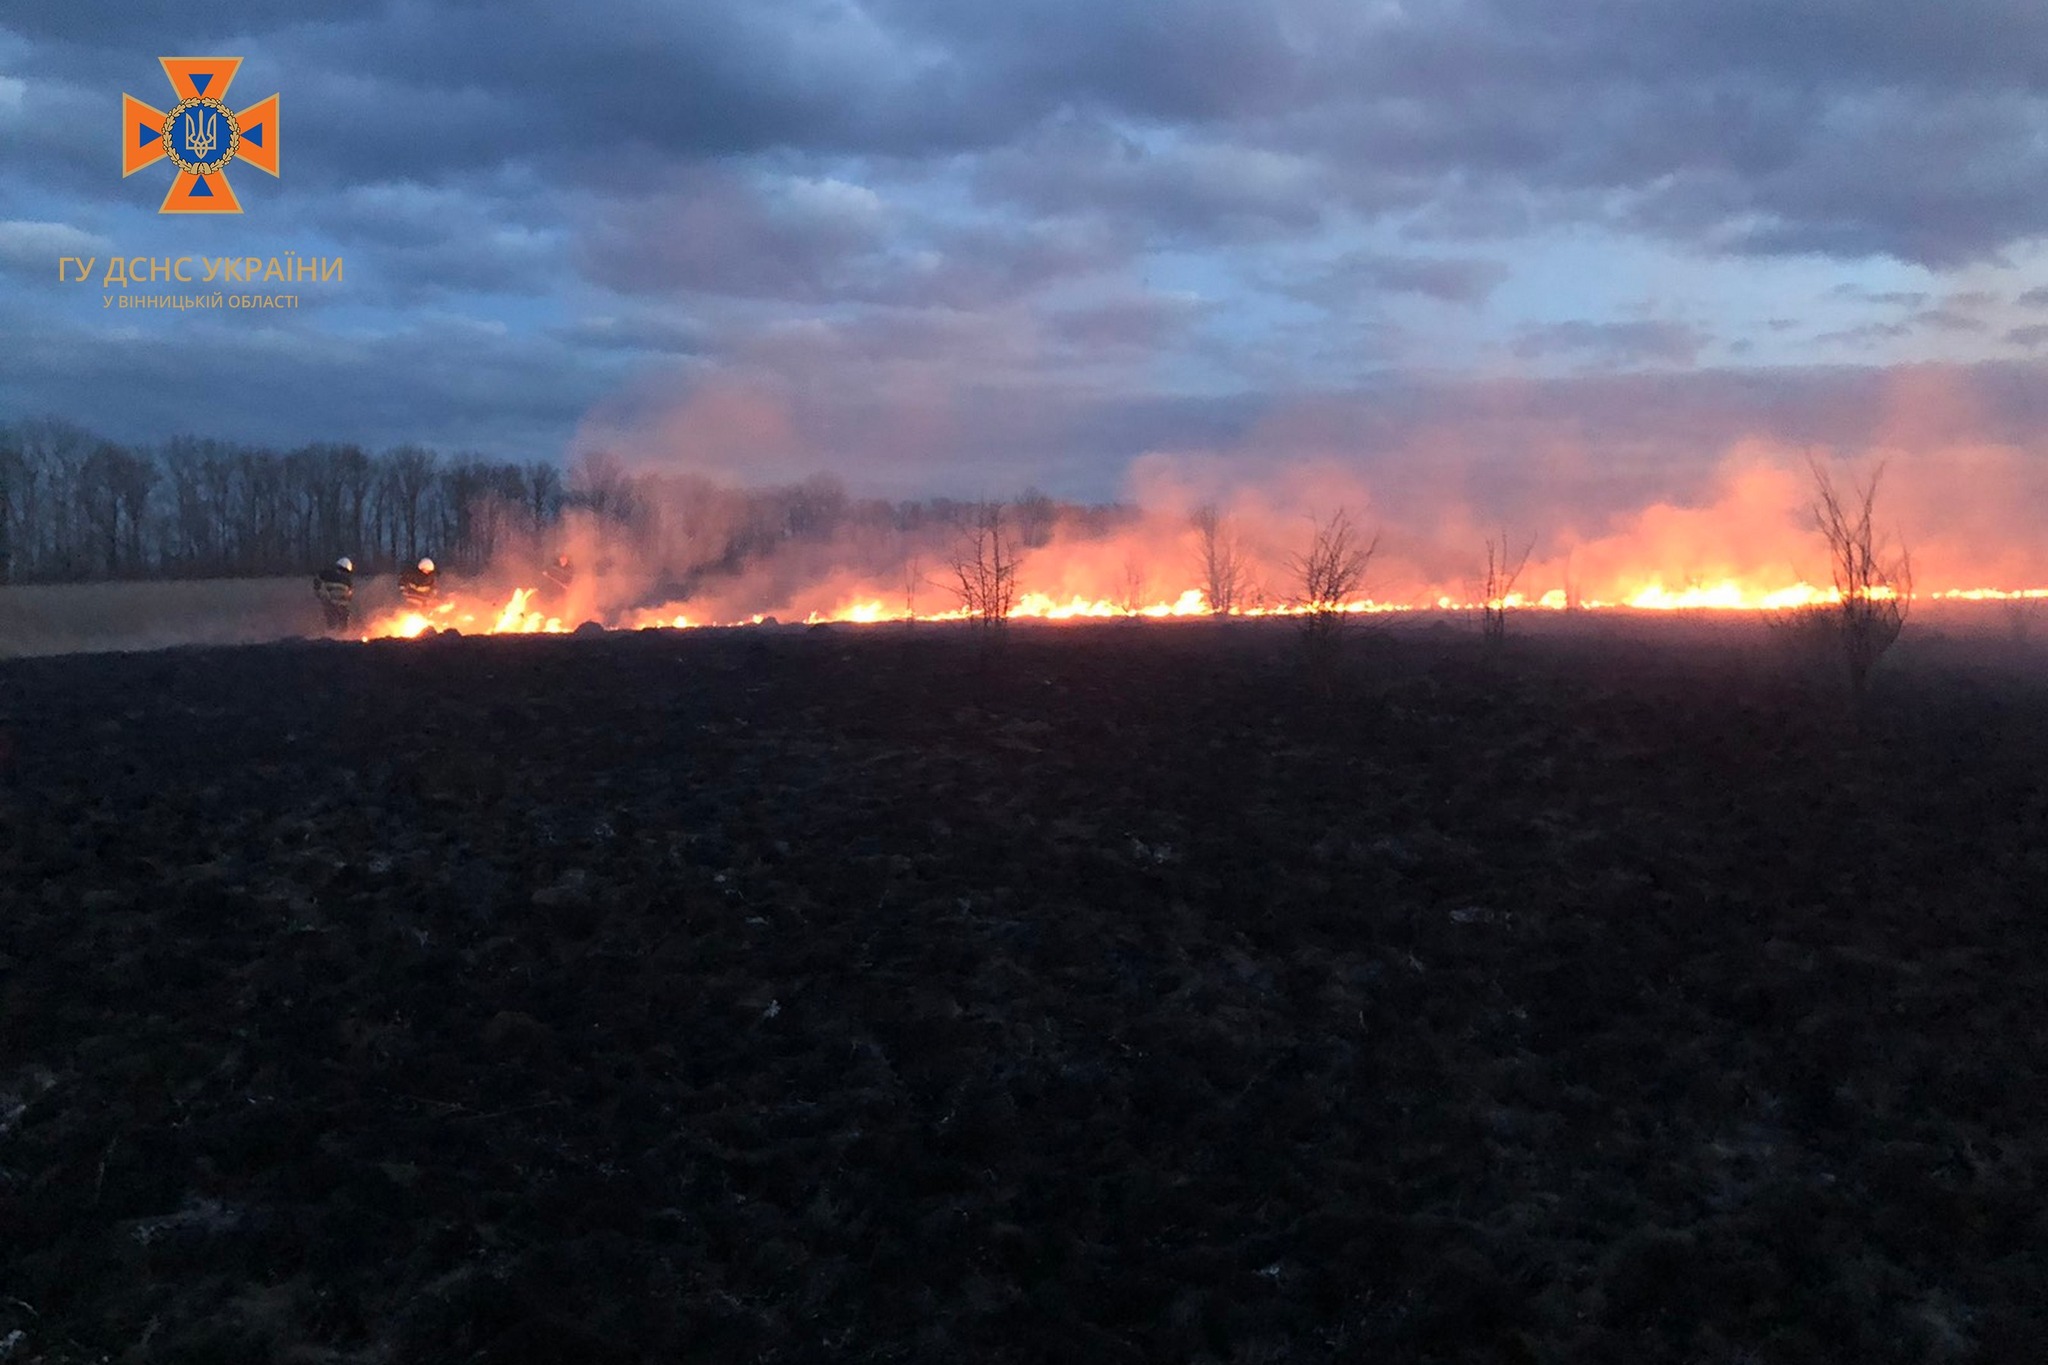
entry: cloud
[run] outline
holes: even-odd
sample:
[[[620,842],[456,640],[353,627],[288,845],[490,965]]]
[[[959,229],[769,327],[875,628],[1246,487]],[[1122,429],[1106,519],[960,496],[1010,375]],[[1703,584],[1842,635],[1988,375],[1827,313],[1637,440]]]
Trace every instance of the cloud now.
[[[111,253],[112,243],[107,239],[65,223],[20,221],[0,221],[0,264],[27,273],[51,275],[62,257],[86,258]]]
[[[1833,330],[1822,333],[1815,338],[1816,344],[1827,346],[1871,347],[1883,342],[1896,340],[1911,336],[1916,329],[1910,321],[1867,323],[1848,328]]]
[[[1917,309],[1925,305],[1930,297],[1925,291],[1872,290],[1856,283],[1845,283],[1836,286],[1828,291],[1828,298],[1888,306]]]
[[[1153,351],[1175,339],[1208,310],[1200,300],[1184,296],[1141,295],[1124,297],[1053,313],[1046,320],[1051,331],[1063,341],[1089,354],[1130,350]]]
[[[1989,330],[1987,323],[1960,307],[1947,306],[1922,311],[1913,315],[1910,321],[1912,326],[1931,328],[1942,331],[1964,333],[1977,333]]]
[[[860,288],[861,277],[876,268],[869,258],[882,250],[882,207],[872,192],[838,182],[767,183],[708,168],[684,175],[666,192],[608,205],[599,221],[587,227],[578,240],[579,265],[590,278],[620,292],[682,292],[815,300]]]
[[[1512,349],[1516,355],[1528,360],[1555,356],[1577,356],[1598,362],[1610,362],[1628,365],[1655,362],[1691,364],[1707,341],[1696,329],[1679,323],[1656,321],[1596,322],[1576,320],[1527,328],[1516,338]]]
[[[1369,252],[1350,254],[1328,268],[1297,281],[1282,282],[1283,290],[1305,301],[1330,306],[1349,307],[1374,294],[1413,294],[1447,303],[1480,304],[1509,276],[1508,268],[1499,261],[1429,256],[1400,256]]]
[[[2002,0],[1959,0],[1936,11],[1902,0],[1846,7],[1814,0],[1767,6],[1696,0],[1633,8],[1599,0],[1488,0],[1461,6],[1329,6],[1302,0],[1201,0],[1168,8],[1028,0],[991,10],[912,0],[853,6],[789,0],[673,6],[654,0],[599,0],[574,8],[528,0],[490,6],[331,0],[267,20],[235,5],[23,0],[5,21],[54,79],[98,90],[137,80],[133,41],[160,28],[249,50],[252,70],[293,85],[294,133],[311,177],[436,179],[515,166],[544,173],[554,185],[623,187],[689,162],[768,156],[932,161],[965,155],[984,190],[1043,212],[1136,213],[1159,233],[1224,235],[1313,229],[1338,204],[1362,214],[1510,225],[1515,202],[1720,250],[1893,256],[1939,266],[1983,259],[2048,229],[2048,148],[2038,144],[2048,23],[2036,9]]]
[[[687,320],[638,312],[624,316],[590,315],[556,331],[555,335],[571,345],[606,350],[674,356],[697,355],[709,350],[711,339],[706,329]]]
[[[1314,158],[1293,151],[1249,145],[1200,133],[1142,138],[1099,119],[1060,118],[1028,136],[985,154],[977,174],[976,188],[992,201],[1042,215],[1099,216],[1168,242],[1245,241],[1308,232],[1321,224],[1329,208],[1328,170]]]
[[[2048,229],[2048,10],[2007,0],[1784,1],[1473,0],[1455,5],[1332,5],[1320,0],[1196,0],[1172,6],[1025,0],[991,9],[927,0],[593,1],[321,0],[273,11],[215,0],[15,0],[0,23],[0,123],[15,135],[0,175],[0,262],[30,284],[55,255],[293,249],[348,258],[348,286],[261,331],[83,312],[83,298],[31,287],[8,291],[8,339],[30,357],[0,377],[10,411],[60,411],[134,434],[189,421],[179,399],[199,373],[182,352],[217,347],[261,380],[213,410],[223,436],[481,433],[526,453],[559,450],[582,430],[658,431],[706,385],[780,406],[781,462],[867,460],[889,478],[947,480],[1017,469],[1103,488],[1127,460],[1164,442],[1212,442],[1273,412],[1336,414],[1327,439],[1366,449],[1385,434],[1360,412],[1436,402],[1444,375],[1472,377],[1510,356],[1589,380],[1696,367],[1704,355],[1758,357],[1754,383],[1869,352],[1928,362],[2038,343],[1983,293],[2048,308],[2048,287],[2022,287]],[[162,180],[113,174],[107,120],[120,91],[164,91],[153,54],[192,44],[246,56],[237,91],[284,95],[287,174],[244,191],[251,212],[232,224],[158,219]]]
[[[209,320],[188,314],[122,313],[120,327],[26,319],[14,303],[0,308],[0,329],[19,343],[0,375],[0,413],[69,415],[120,440],[151,441],[177,434],[198,434],[288,446],[311,440],[345,440],[378,447],[418,440],[452,449],[488,449],[521,459],[556,455],[580,415],[623,376],[618,364],[572,363],[568,352],[545,338],[516,334],[500,323],[452,314],[420,315],[401,329],[381,333],[340,335],[297,325],[298,319],[223,314]],[[222,387],[215,376],[236,374],[236,384]]]

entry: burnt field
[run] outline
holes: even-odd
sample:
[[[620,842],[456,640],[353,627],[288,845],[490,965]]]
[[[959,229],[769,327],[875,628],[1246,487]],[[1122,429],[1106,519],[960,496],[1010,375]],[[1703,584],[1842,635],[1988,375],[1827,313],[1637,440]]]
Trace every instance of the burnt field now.
[[[1306,685],[1287,625],[1018,629],[990,656],[964,630],[835,628],[202,649],[0,663],[0,1359],[12,1361],[1202,1360],[2017,1361],[2048,1339],[2048,685],[1922,658],[1886,675],[1863,726],[1841,718],[1825,685],[1737,639],[1521,639],[1498,658],[1448,632],[1361,633],[1333,684]]]

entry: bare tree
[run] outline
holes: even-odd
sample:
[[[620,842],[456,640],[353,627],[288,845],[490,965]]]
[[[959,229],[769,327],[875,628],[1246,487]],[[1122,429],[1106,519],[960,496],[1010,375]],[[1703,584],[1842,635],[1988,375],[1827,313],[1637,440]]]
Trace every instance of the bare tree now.
[[[1005,515],[1004,503],[984,500],[972,507],[966,527],[956,545],[950,566],[956,581],[955,592],[969,616],[986,629],[1001,628],[1015,604],[1017,557]]]
[[[1058,518],[1058,506],[1050,496],[1034,486],[1026,489],[1015,501],[1016,539],[1024,549],[1043,547],[1051,540]]]
[[[923,580],[922,562],[916,554],[911,554],[903,565],[904,610],[906,622],[914,622],[916,618],[916,599],[917,591]]]
[[[521,470],[522,492],[529,526],[537,532],[553,524],[559,516],[563,489],[560,469],[550,462],[530,462]]]
[[[1340,508],[1324,522],[1313,522],[1314,530],[1308,549],[1289,562],[1301,592],[1295,604],[1305,609],[1301,621],[1312,658],[1319,659],[1330,652],[1348,617],[1344,606],[1360,597],[1371,558],[1377,547],[1377,536],[1362,542],[1345,509]]]
[[[1487,643],[1497,645],[1505,640],[1510,597],[1533,549],[1533,537],[1518,554],[1510,555],[1508,534],[1503,529],[1497,541],[1491,538],[1486,541],[1486,573],[1483,588],[1482,611],[1482,634]]]
[[[0,428],[0,586],[8,583],[12,578],[13,560],[12,548],[16,534],[19,491],[27,471],[18,447],[18,441],[11,428]]]
[[[1878,536],[1872,511],[1884,467],[1880,464],[1867,481],[1842,490],[1817,458],[1809,456],[1808,464],[1815,487],[1809,513],[1828,545],[1834,586],[1838,600],[1827,608],[1847,671],[1853,698],[1860,704],[1865,696],[1870,675],[1878,660],[1898,638],[1909,613],[1913,587],[1910,553]]]
[[[1126,614],[1135,615],[1146,606],[1147,575],[1143,559],[1134,553],[1125,555],[1122,567],[1122,587],[1119,605]]]
[[[850,500],[843,483],[831,474],[817,473],[782,491],[786,533],[791,538],[822,537],[834,532],[846,516]]]
[[[624,521],[632,514],[635,493],[634,482],[623,461],[609,451],[593,450],[579,455],[569,471],[568,486],[573,499],[601,518]]]
[[[1240,605],[1248,586],[1248,568],[1234,526],[1222,516],[1214,502],[1198,507],[1190,520],[1197,537],[1197,567],[1202,587],[1212,614],[1227,615]]]
[[[393,559],[410,560],[422,554],[421,532],[429,518],[425,499],[437,475],[438,457],[434,452],[407,444],[386,454],[384,488],[391,516]]]

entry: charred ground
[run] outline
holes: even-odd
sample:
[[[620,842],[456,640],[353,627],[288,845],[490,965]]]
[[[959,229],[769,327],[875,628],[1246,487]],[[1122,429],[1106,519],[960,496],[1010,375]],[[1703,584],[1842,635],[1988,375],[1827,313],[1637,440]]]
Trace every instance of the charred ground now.
[[[1419,633],[1358,639],[1333,687],[1302,686],[1287,629],[1020,629],[991,657],[963,631],[808,630],[193,650],[0,664],[0,1179],[0,1337],[19,1359],[518,1361],[700,1359],[2012,1360],[2047,1337],[2048,688],[1923,665],[1888,679],[1867,725],[1844,725],[1826,689],[1733,642],[1526,641],[1493,660],[1473,641]]]

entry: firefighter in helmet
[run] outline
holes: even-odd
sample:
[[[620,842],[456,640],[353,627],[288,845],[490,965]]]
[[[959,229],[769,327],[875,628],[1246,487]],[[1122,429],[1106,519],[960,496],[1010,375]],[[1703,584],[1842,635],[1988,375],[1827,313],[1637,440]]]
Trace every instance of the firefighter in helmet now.
[[[317,572],[313,580],[313,589],[322,606],[326,628],[331,631],[346,629],[350,624],[354,586],[354,568],[352,559],[345,555],[340,557],[331,565]]]
[[[432,605],[438,594],[438,572],[432,558],[422,557],[415,565],[401,572],[399,576],[399,588],[406,605],[416,610],[423,610]]]
[[[574,567],[568,553],[557,553],[543,570],[545,597],[553,609],[559,612],[567,609],[575,574]]]

